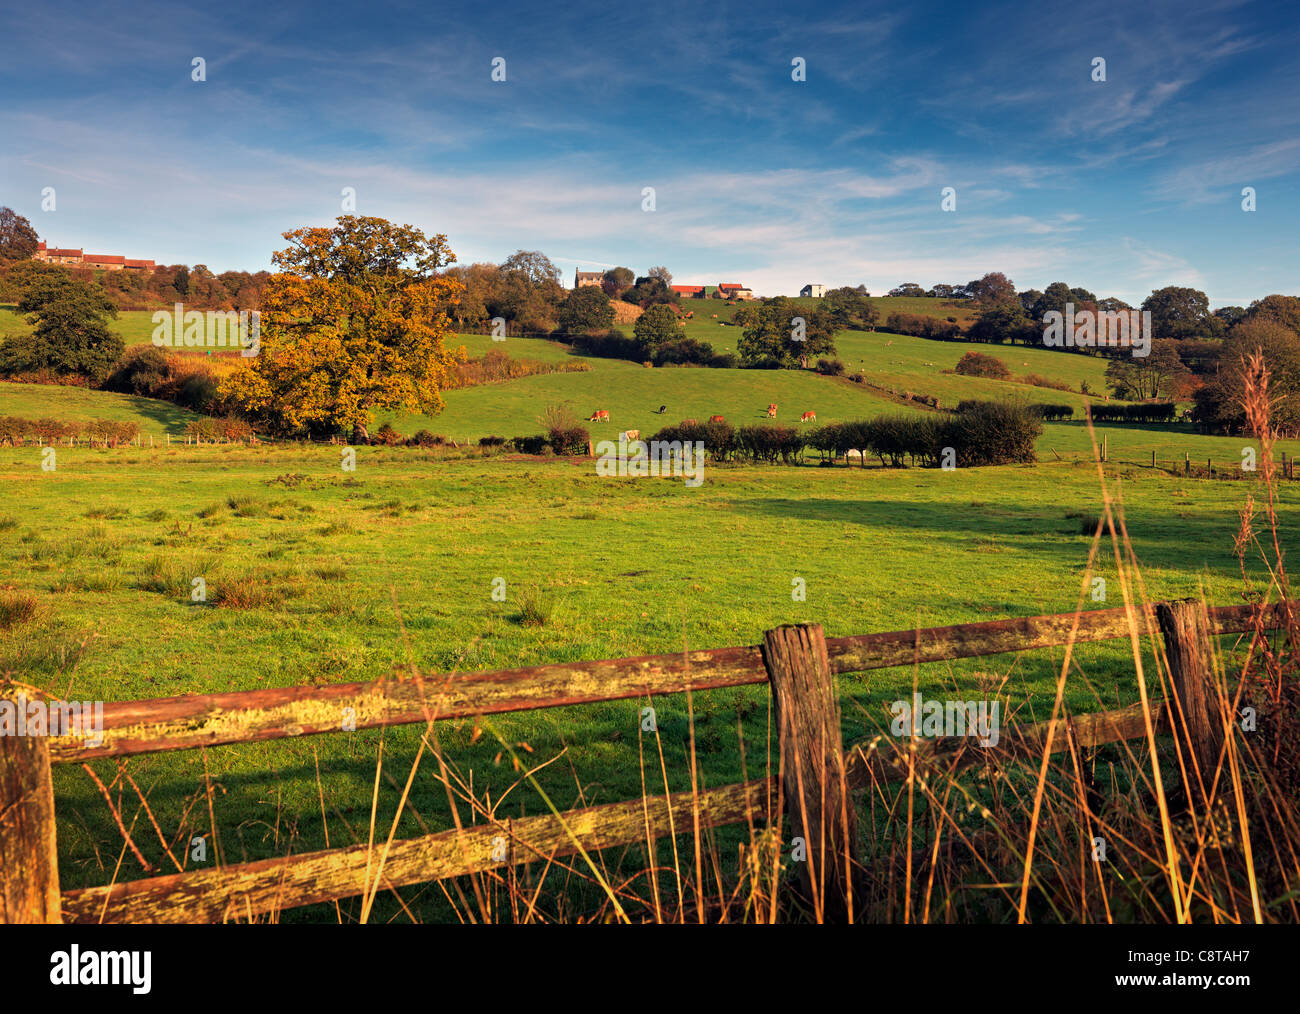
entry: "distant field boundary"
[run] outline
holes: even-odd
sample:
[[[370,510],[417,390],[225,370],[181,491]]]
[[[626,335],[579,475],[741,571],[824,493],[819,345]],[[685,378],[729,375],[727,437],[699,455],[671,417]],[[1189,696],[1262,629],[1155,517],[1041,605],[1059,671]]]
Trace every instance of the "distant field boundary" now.
[[[816,623],[767,630],[760,645],[462,674],[402,674],[369,683],[295,687],[107,703],[99,745],[64,736],[4,737],[0,745],[0,839],[0,922],[183,922],[232,920],[422,882],[586,852],[741,822],[780,825],[783,813],[798,816],[806,842],[822,842],[821,858],[810,856],[805,875],[820,887],[827,919],[850,907],[857,848],[848,790],[907,777],[921,759],[952,754],[935,741],[877,739],[845,751],[833,675],[1126,637],[1164,648],[1171,697],[1142,705],[1030,726],[1003,737],[1011,759],[1031,759],[1046,747],[1090,746],[1180,729],[1196,751],[1207,749],[1216,733],[1208,714],[1213,636],[1251,632],[1256,639],[1286,623],[1295,602],[1211,608],[1194,599],[1132,610],[1108,609],[826,639]],[[369,728],[765,683],[771,686],[781,772],[775,777],[474,826],[390,843],[379,849],[361,845],[63,892],[59,892],[51,764],[252,742]],[[982,756],[975,750],[953,758],[958,767]]]

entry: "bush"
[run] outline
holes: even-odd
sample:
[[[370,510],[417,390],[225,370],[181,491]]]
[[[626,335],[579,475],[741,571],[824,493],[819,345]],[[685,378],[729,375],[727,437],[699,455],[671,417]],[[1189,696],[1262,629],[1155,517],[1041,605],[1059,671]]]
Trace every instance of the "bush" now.
[[[961,333],[960,328],[955,322],[951,323],[932,316],[896,312],[887,317],[885,330],[894,333],[943,340],[952,340]]]
[[[1091,414],[1094,422],[1118,423],[1165,423],[1174,422],[1176,415],[1176,403],[1147,402],[1126,405],[1116,404],[1091,404]]]
[[[846,369],[845,365],[840,359],[818,359],[815,369],[818,374],[829,376],[843,376]]]
[[[977,401],[964,403],[950,419],[945,436],[957,454],[957,464],[962,467],[1036,462],[1035,442],[1042,433],[1042,423],[1026,406],[1004,402]]]
[[[1070,385],[1066,382],[1044,377],[1036,374],[1028,374],[1022,378],[1022,382],[1034,386],[1063,391],[1071,391]]]
[[[514,437],[510,442],[511,448],[520,453],[531,455],[543,455],[551,446],[545,434],[523,437]]]
[[[774,462],[779,459],[786,464],[796,464],[805,445],[805,436],[796,427],[764,424],[741,427],[735,434],[735,452],[754,461]]]
[[[676,442],[702,442],[709,456],[716,461],[725,461],[735,453],[737,448],[735,428],[724,421],[703,423],[682,422],[677,425],[663,428],[651,437],[649,441]]]
[[[156,396],[170,381],[172,376],[168,356],[159,348],[151,344],[130,347],[118,361],[103,383],[104,390],[150,397]]]
[[[210,417],[192,421],[186,425],[185,434],[196,439],[214,442],[222,440],[237,442],[245,440],[253,435],[252,426],[242,419],[234,418],[214,418]]]
[[[980,377],[991,379],[1005,380],[1011,378],[1011,372],[1002,362],[994,357],[978,352],[972,351],[963,355],[956,365],[955,372],[960,375]]]
[[[479,439],[478,444],[479,448],[489,449],[502,447],[505,442],[505,438],[493,435],[489,435]]]
[[[414,434],[407,442],[408,446],[413,446],[425,448],[445,445],[446,441],[445,436],[433,434],[426,429],[421,429]]]
[[[1074,410],[1073,406],[1065,404],[1043,404],[1035,403],[1027,406],[1027,410],[1039,419],[1046,421],[1057,421],[1072,418]]]
[[[603,358],[621,359],[636,362],[644,362],[647,351],[640,341],[630,338],[617,329],[610,330],[582,335],[554,335],[557,339],[566,341],[580,354]]]
[[[554,427],[547,434],[548,443],[557,455],[582,456],[588,453],[591,438],[588,430],[580,426],[572,427]]]
[[[395,446],[403,442],[403,438],[399,432],[389,423],[384,423],[375,434],[375,441],[380,444],[386,446]]]
[[[661,343],[655,350],[652,359],[655,366],[676,365],[692,365],[727,368],[727,363],[734,363],[735,357],[731,355],[724,356],[718,355],[710,344],[693,338],[682,336]]]

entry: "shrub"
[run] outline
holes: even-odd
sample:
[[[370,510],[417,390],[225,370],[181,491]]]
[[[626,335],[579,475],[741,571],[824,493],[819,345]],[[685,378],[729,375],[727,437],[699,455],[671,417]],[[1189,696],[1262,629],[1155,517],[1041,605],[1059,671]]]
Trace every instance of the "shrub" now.
[[[734,356],[719,356],[710,344],[690,337],[680,336],[661,343],[655,348],[652,360],[656,366],[675,365],[696,365],[708,367],[715,367],[719,365],[719,361],[724,359],[734,361]]]
[[[962,375],[1004,380],[1011,377],[1010,370],[999,360],[994,357],[979,352],[971,351],[963,355],[955,366],[955,373]]]
[[[846,366],[840,359],[818,359],[816,366],[816,372],[823,375],[832,376],[842,376],[845,372]]]
[[[376,442],[385,446],[395,446],[403,442],[403,436],[389,423],[384,423],[377,431],[375,437]]]
[[[1045,421],[1056,421],[1072,418],[1074,410],[1073,406],[1065,404],[1045,404],[1035,403],[1027,406],[1027,410],[1036,417]]]
[[[573,336],[558,335],[554,337],[567,341],[574,349],[583,354],[603,358],[623,359],[635,362],[644,362],[647,351],[640,341],[630,338],[617,329],[611,329],[607,331]]]
[[[1034,386],[1051,389],[1065,391],[1070,391],[1071,387],[1068,383],[1034,374],[1029,374],[1022,377],[1022,382]]]
[[[510,442],[513,449],[520,453],[531,455],[541,455],[551,448],[547,436],[539,435],[512,438]]]
[[[414,434],[407,442],[409,446],[415,446],[425,448],[444,445],[447,442],[444,436],[433,434],[426,429],[421,429]]]
[[[765,424],[741,427],[734,435],[736,452],[755,461],[775,462],[778,458],[785,464],[795,464],[805,445],[804,435],[795,427]]]
[[[737,449],[735,428],[724,421],[703,423],[693,422],[683,422],[675,426],[665,427],[649,438],[650,442],[702,442],[708,455],[715,461],[724,461],[731,457]]]
[[[591,437],[588,430],[581,426],[552,428],[547,435],[549,444],[556,454],[574,456],[587,455]]]
[[[960,335],[960,327],[954,322],[945,321],[935,317],[901,312],[895,312],[887,318],[885,330],[894,333],[943,340],[950,340]]]
[[[1042,423],[1026,406],[1004,402],[976,401],[965,402],[951,418],[946,428],[947,445],[956,448],[958,466],[995,465],[1036,461],[1035,442],[1042,433]]]
[[[505,442],[505,438],[492,435],[479,438],[478,445],[480,448],[489,449],[502,447]]]
[[[1176,416],[1176,403],[1146,402],[1126,405],[1118,404],[1091,404],[1091,414],[1094,422],[1121,423],[1164,423],[1173,422]]]
[[[127,349],[106,378],[103,385],[106,390],[143,396],[156,397],[171,380],[172,376],[168,355],[153,344],[134,346]]]

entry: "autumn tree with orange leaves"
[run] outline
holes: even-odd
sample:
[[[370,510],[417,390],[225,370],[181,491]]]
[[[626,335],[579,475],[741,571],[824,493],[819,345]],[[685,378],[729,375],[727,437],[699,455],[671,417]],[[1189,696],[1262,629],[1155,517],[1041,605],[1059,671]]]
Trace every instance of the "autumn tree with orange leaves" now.
[[[290,246],[272,255],[278,271],[269,281],[262,297],[260,350],[223,383],[221,395],[251,419],[275,433],[318,436],[351,430],[353,442],[365,441],[374,410],[393,407],[432,415],[444,406],[440,395],[451,367],[463,359],[463,350],[450,350],[443,344],[452,333],[447,311],[464,288],[458,280],[438,273],[456,260],[443,233],[428,238],[418,229],[373,217],[342,216],[334,226],[297,229],[283,234]]]

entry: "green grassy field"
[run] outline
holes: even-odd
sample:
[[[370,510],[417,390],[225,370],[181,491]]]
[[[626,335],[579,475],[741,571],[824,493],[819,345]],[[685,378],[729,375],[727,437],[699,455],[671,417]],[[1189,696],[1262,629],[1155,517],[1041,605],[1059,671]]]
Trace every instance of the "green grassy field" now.
[[[66,450],[53,473],[42,472],[37,448],[0,448],[6,499],[0,515],[4,591],[34,596],[39,615],[3,635],[0,670],[69,697],[115,699],[371,679],[409,661],[433,671],[470,670],[754,643],[767,627],[794,621],[821,621],[830,636],[1068,610],[1075,606],[1089,544],[1079,516],[1096,516],[1100,498],[1092,468],[1062,464],[942,472],[764,467],[710,467],[699,490],[675,480],[600,480],[589,460],[520,461],[449,457],[408,449],[361,448],[355,473],[342,472],[337,447]],[[163,828],[208,833],[206,806],[192,807],[206,770],[217,786],[216,827],[227,862],[324,847],[323,793],[332,845],[365,840],[379,732],[363,732],[133,759],[130,768]],[[506,745],[533,764],[560,757],[536,776],[558,806],[636,798],[642,790],[637,741],[640,701],[498,716],[476,740],[472,721],[440,725],[440,746],[480,792],[497,801],[517,780]],[[1240,602],[1241,581],[1231,545],[1245,484],[1180,479],[1136,470],[1121,481],[1128,526],[1152,597],[1205,593],[1215,603]],[[750,688],[695,695],[693,705],[700,778],[711,786],[741,778],[738,729],[743,731],[750,776],[764,764],[768,717],[765,691]],[[122,843],[97,791],[82,771],[56,769],[64,887],[109,880]],[[1024,721],[1049,709],[1060,650],[921,667],[920,687],[971,696],[992,685]],[[1081,645],[1067,701],[1079,711],[1130,703],[1137,693],[1126,645]],[[910,688],[913,673],[898,669],[842,678],[845,735],[852,740],[880,729],[886,704]],[[687,701],[672,696],[656,701],[671,789],[689,786]],[[405,727],[383,733],[390,783],[381,783],[379,821],[385,831],[419,736]],[[425,768],[399,834],[450,826],[445,792]],[[407,892],[421,919],[450,917],[436,887]],[[510,794],[502,814],[539,813],[543,804],[526,785]],[[1283,521],[1293,517],[1300,495],[1289,486],[1282,491]],[[156,839],[137,834],[146,855],[165,861]],[[208,601],[191,602],[192,578],[205,578]],[[535,626],[521,619],[530,600],[547,619]],[[506,580],[506,602],[490,597],[497,576]],[[651,792],[663,790],[655,761],[647,772]],[[332,907],[285,918],[335,918]],[[128,852],[119,878],[141,873]],[[795,578],[806,581],[806,601],[792,599]],[[1104,559],[1096,573],[1115,581]]]
[[[166,434],[181,435],[187,422],[200,417],[169,402],[77,387],[0,382],[0,415],[34,419],[51,418],[70,421],[93,420],[130,420],[140,425],[142,434],[159,438]]]

